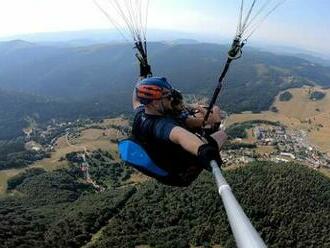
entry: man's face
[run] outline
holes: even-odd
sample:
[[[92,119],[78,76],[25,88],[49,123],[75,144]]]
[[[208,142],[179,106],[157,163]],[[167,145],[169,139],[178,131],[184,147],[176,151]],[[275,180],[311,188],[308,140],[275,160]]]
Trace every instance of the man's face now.
[[[172,102],[172,98],[170,94],[170,91],[168,91],[168,96],[166,96],[166,93],[164,94],[165,96],[160,99],[161,100],[156,100],[152,102],[153,108],[159,112],[161,114],[168,114],[172,113],[173,109],[171,102]]]
[[[161,102],[162,107],[161,105],[162,109],[163,108],[165,113],[171,112],[173,108],[172,109],[171,101],[171,97],[165,97],[160,100]]]
[[[167,91],[169,92],[163,92],[164,96],[159,100],[155,100],[148,106],[150,107],[155,111],[162,115],[173,115],[177,114],[178,110],[176,109],[181,106],[176,105],[174,107],[173,105],[173,97],[170,90]]]
[[[161,99],[161,106],[164,110],[163,112],[166,114],[168,114],[176,116],[181,113],[184,109],[183,99],[182,95],[179,91],[175,90],[169,90],[168,92],[168,96]]]

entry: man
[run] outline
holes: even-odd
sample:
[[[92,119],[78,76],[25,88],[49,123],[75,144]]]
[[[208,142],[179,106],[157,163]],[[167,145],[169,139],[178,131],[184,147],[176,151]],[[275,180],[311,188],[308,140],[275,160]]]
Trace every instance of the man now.
[[[166,184],[176,186],[188,186],[196,179],[203,169],[209,169],[210,162],[214,160],[221,164],[221,159],[219,153],[219,148],[216,141],[209,136],[205,139],[196,135],[188,130],[195,130],[202,127],[204,114],[202,108],[196,117],[188,114],[184,116],[178,115],[175,104],[178,104],[177,97],[178,93],[165,78],[151,77],[140,80],[137,85],[133,94],[133,107],[135,110],[135,117],[133,125],[132,133],[134,137],[143,147],[153,161],[161,168],[168,172],[168,176],[162,179],[156,178]],[[220,121],[220,116],[219,109],[215,108],[209,119],[207,124],[211,125],[217,125]]]

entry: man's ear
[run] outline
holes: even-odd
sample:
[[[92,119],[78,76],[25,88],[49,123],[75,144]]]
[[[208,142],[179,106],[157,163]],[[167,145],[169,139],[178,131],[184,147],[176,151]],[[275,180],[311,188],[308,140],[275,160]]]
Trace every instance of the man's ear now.
[[[159,107],[160,103],[160,101],[158,100],[153,100],[150,104],[152,107],[157,108]]]

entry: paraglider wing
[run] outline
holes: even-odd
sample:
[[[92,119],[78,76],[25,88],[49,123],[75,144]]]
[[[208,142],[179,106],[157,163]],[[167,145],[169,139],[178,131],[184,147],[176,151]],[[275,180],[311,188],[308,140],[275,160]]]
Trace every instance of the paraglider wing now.
[[[216,102],[219,95],[223,89],[224,79],[230,67],[232,61],[238,59],[242,56],[242,49],[246,43],[249,38],[250,38],[266,19],[270,15],[281,5],[287,0],[253,0],[247,1],[241,0],[238,25],[237,27],[235,36],[231,46],[228,52],[228,57],[224,67],[220,75],[216,89],[215,89],[211,100],[209,104],[207,112],[204,118],[204,122],[203,126],[205,126],[210,114],[213,107]],[[245,2],[250,2],[247,9]]]
[[[239,22],[237,30],[236,37],[240,37],[242,40],[246,40],[250,38],[263,23],[277,8],[283,4],[287,0],[253,0],[249,8],[245,10],[244,0],[241,1],[240,15]]]
[[[145,77],[151,75],[151,69],[148,63],[147,42],[147,26],[148,18],[149,0],[93,0],[93,1],[97,7],[106,17],[112,24],[127,42],[133,41],[136,49],[137,49],[136,57],[140,63],[141,70],[141,76]]]

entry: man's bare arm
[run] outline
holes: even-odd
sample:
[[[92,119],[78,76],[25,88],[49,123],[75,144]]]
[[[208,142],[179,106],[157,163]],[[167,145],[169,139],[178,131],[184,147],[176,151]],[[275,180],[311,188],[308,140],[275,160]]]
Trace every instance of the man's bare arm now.
[[[185,124],[188,128],[198,128],[202,127],[204,122],[204,118],[206,114],[207,110],[205,107],[199,105],[194,108],[198,111],[194,116],[191,115],[186,119]],[[220,112],[220,108],[216,106],[214,106],[206,124],[209,124],[211,125],[222,122],[221,121]]]
[[[186,120],[185,119],[185,124],[188,128],[195,129],[193,128],[198,128],[202,127],[204,119],[204,118],[192,116],[188,116]]]
[[[178,144],[187,151],[197,156],[198,154],[198,150],[201,145],[206,144],[201,140],[197,137],[197,136],[183,128],[177,126],[171,131],[170,136],[170,140],[176,144]]]
[[[210,143],[210,144],[205,143],[194,134],[180,127],[175,127],[170,134],[170,140],[175,143],[181,145],[184,149],[192,154],[196,155],[199,163],[203,168],[210,169],[210,162],[214,160],[221,166],[222,161],[219,152],[218,148]]]

